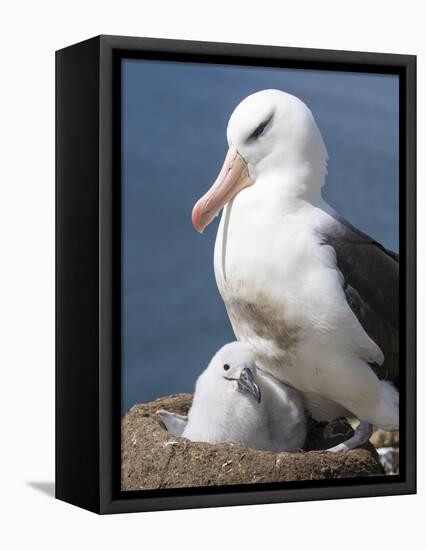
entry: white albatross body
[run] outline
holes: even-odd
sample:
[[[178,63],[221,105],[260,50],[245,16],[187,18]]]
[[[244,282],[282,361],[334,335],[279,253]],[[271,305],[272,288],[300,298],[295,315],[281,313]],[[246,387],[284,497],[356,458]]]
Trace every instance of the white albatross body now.
[[[215,245],[214,265],[217,284],[226,306],[233,329],[237,338],[252,345],[256,352],[259,366],[283,382],[292,386],[304,394],[308,408],[316,419],[329,421],[350,412],[366,421],[378,420],[376,404],[381,402],[380,393],[390,389],[380,382],[367,363],[383,361],[382,352],[368,336],[347,304],[340,281],[340,274],[333,263],[333,250],[326,246],[320,246],[316,228],[319,224],[328,222],[329,215],[324,208],[304,202],[290,206],[284,216],[282,209],[274,215],[273,208],[260,209],[257,195],[258,185],[241,192],[224,210]],[[396,422],[394,409],[380,411],[380,424],[385,429],[392,429]],[[258,325],[266,321],[267,325],[280,325],[279,337],[274,340],[274,332]],[[279,240],[271,240],[271,234],[281,235]]]
[[[255,351],[258,365],[284,383],[292,386],[303,394],[308,408],[316,419],[330,421],[342,415],[355,415],[361,420],[389,430],[399,429],[398,393],[390,382],[379,379],[371,365],[383,365],[384,352],[368,334],[349,304],[344,289],[344,278],[336,260],[336,250],[324,240],[324,233],[342,230],[343,225],[336,221],[336,215],[320,196],[326,173],[327,154],[320,133],[308,108],[297,98],[276,90],[267,90],[248,97],[235,109],[228,126],[228,140],[231,150],[236,151],[238,160],[248,168],[243,180],[240,176],[237,193],[223,192],[217,181],[210,191],[194,206],[193,225],[201,231],[210,221],[215,212],[213,205],[219,198],[224,209],[215,244],[214,265],[216,280],[237,339],[249,343]],[[238,165],[230,163],[229,174]]]

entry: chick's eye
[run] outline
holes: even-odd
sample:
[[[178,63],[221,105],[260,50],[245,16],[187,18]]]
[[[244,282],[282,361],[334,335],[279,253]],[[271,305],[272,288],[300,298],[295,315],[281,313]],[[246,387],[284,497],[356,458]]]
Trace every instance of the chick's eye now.
[[[230,369],[230,365],[229,364],[225,364],[223,367],[224,370],[226,371]]]

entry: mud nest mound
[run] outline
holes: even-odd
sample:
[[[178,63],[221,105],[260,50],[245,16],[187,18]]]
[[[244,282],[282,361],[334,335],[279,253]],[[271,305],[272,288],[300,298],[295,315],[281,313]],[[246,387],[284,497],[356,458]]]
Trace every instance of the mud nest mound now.
[[[302,480],[332,479],[383,475],[383,470],[373,446],[369,444],[364,447],[342,453],[330,453],[323,450],[342,441],[350,436],[352,428],[343,420],[324,440],[324,424],[309,421],[307,442],[304,449],[297,453],[258,451],[236,443],[213,444],[194,442],[175,436],[167,432],[159,416],[155,414],[157,410],[164,409],[187,415],[193,397],[189,394],[179,394],[162,398],[146,404],[135,405],[122,420],[122,490],[150,490],[154,489],[279,482]]]

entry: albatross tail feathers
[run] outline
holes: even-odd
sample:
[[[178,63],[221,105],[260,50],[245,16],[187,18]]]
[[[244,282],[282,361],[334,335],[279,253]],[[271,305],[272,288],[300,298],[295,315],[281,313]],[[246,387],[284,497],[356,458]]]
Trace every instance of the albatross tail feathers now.
[[[377,414],[376,425],[387,431],[397,431],[399,428],[399,393],[391,383],[386,381],[381,381],[380,385],[381,399],[381,403]]]

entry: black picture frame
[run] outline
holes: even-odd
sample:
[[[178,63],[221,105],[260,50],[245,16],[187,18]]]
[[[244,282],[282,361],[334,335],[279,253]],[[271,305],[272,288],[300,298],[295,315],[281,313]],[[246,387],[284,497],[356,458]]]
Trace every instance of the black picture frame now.
[[[416,493],[416,484],[416,144],[416,56],[407,55],[307,49],[110,36],[99,36],[56,52],[56,498],[98,513],[110,513],[388,495]],[[309,481],[280,484],[178,489],[173,490],[121,492],[120,485],[120,195],[119,64],[122,57],[277,67],[398,74],[400,85],[400,222],[401,264],[400,285],[401,366],[401,428],[400,437],[401,473],[396,476],[356,479]]]

